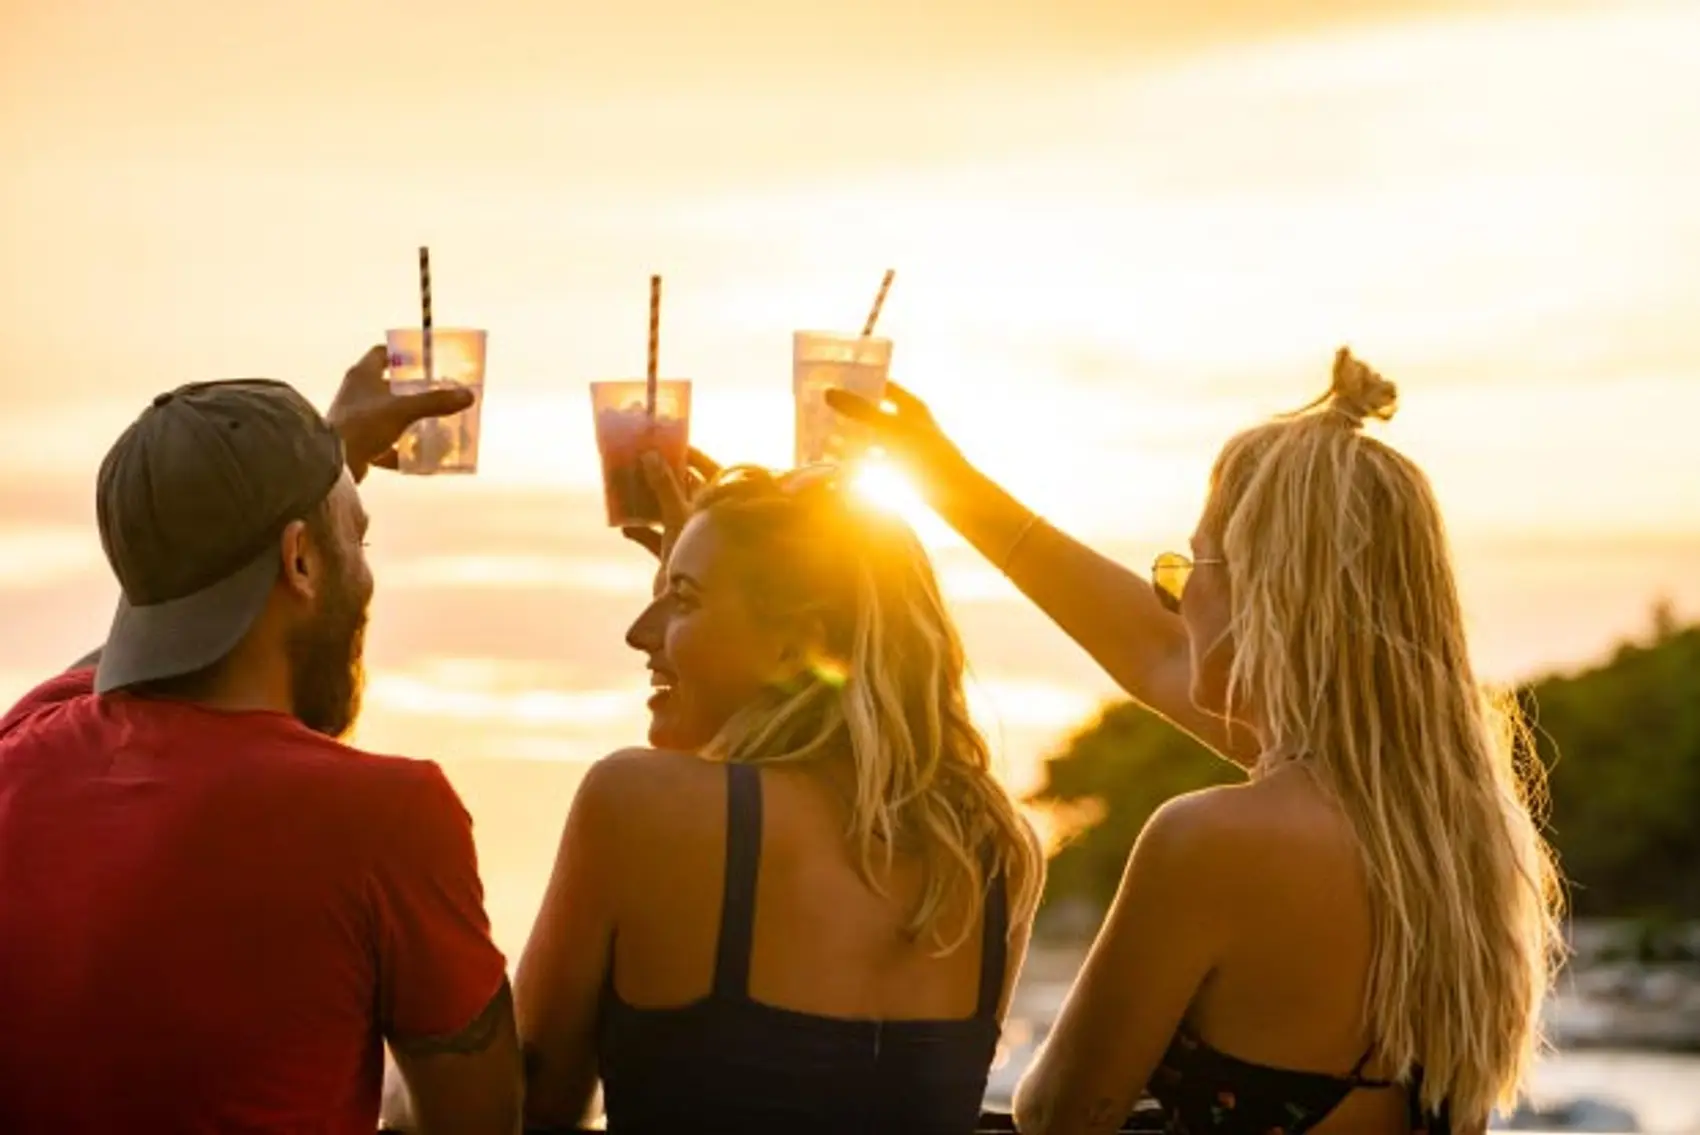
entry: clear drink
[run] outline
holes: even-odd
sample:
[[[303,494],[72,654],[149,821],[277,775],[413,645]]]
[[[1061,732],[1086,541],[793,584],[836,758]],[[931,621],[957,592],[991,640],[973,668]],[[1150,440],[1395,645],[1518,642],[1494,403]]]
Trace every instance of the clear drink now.
[[[398,471],[409,474],[474,473],[477,469],[486,351],[486,331],[463,329],[438,329],[432,331],[433,377],[429,383],[425,378],[422,330],[402,329],[387,333],[391,390],[399,394],[420,392],[430,388],[462,386],[472,389],[475,399],[468,409],[450,417],[422,420],[409,427],[397,443]]]
[[[889,369],[892,346],[890,339],[826,332],[799,331],[794,333],[795,465],[800,466],[823,462],[842,462],[852,459],[868,447],[868,427],[842,417],[825,402],[825,393],[831,389],[841,389],[876,403],[883,397]]]
[[[659,500],[645,476],[641,462],[643,453],[654,451],[683,479],[687,469],[691,399],[690,380],[660,380],[653,420],[646,409],[646,382],[642,380],[591,382],[590,386],[597,442],[602,463],[607,521],[611,528],[658,523],[662,520]]]

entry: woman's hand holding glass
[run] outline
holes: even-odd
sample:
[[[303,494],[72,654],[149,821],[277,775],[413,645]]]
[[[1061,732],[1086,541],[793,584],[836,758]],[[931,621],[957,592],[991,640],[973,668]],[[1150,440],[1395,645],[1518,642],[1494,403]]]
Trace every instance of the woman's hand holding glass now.
[[[896,382],[888,381],[883,406],[844,390],[828,390],[825,395],[827,403],[840,414],[870,428],[873,442],[910,471],[921,494],[936,505],[942,495],[960,483],[969,467],[961,452],[939,426],[927,405],[918,397]]]
[[[657,557],[664,572],[668,554],[690,514],[690,503],[700,489],[720,472],[720,465],[699,450],[693,448],[688,451],[688,465],[685,478],[681,479],[656,452],[646,453],[642,459],[643,473],[660,502],[662,521],[660,528],[645,526],[626,527],[621,530],[624,536],[648,550]]]

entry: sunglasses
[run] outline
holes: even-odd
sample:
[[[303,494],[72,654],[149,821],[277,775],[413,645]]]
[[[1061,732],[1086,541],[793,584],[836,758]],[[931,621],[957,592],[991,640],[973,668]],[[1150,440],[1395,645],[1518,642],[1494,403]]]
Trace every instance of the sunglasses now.
[[[1180,610],[1181,600],[1193,570],[1197,566],[1223,565],[1226,561],[1219,558],[1204,558],[1195,561],[1180,553],[1166,552],[1158,556],[1152,566],[1152,586],[1159,601],[1166,610],[1178,614]]]

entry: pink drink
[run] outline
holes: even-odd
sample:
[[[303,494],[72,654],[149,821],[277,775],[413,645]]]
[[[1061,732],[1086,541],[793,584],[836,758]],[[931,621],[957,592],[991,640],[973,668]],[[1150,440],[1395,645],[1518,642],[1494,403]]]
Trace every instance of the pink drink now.
[[[597,442],[602,462],[608,526],[619,527],[659,523],[662,519],[660,504],[644,473],[640,459],[644,453],[655,450],[682,479],[687,471],[691,388],[689,380],[666,380],[658,383],[655,414],[652,420],[646,408],[646,383],[641,380],[590,383]]]

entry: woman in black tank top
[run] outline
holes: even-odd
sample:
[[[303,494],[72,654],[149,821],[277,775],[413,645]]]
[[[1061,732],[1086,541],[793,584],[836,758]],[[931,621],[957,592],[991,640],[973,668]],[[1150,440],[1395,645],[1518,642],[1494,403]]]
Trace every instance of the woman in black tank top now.
[[[809,1015],[765,1004],[750,997],[748,983],[762,819],[762,788],[758,767],[728,764],[727,863],[712,987],[706,997],[674,1008],[648,1009],[630,1006],[616,993],[612,969],[607,974],[598,1046],[606,1109],[616,1131],[672,1133],[710,1122],[729,1130],[839,1132],[909,1131],[956,1135],[972,1129],[980,1113],[989,1068],[1000,1033],[999,1004],[1006,968],[1008,921],[1004,880],[992,875],[982,922],[977,1003],[971,1016],[952,1020],[858,1020]]]
[[[655,599],[627,634],[654,674],[649,750],[618,754],[592,768],[575,799],[549,889],[516,977],[516,1005],[528,1060],[528,1116],[534,1124],[573,1124],[584,1117],[599,1079],[611,1131],[638,1134],[688,1129],[965,1134],[974,1128],[998,1038],[1002,1000],[1024,948],[1044,868],[1030,829],[990,771],[987,746],[966,716],[961,649],[924,551],[905,525],[844,493],[836,471],[816,468],[777,477],[755,469],[717,475],[685,508],[675,483],[651,469],[673,512]],[[790,928],[767,985],[791,983],[789,995],[751,995],[758,925]],[[840,916],[797,878],[806,867],[838,899],[874,917]],[[805,1011],[783,1003],[810,1000],[816,970],[824,998],[845,1011]]]

